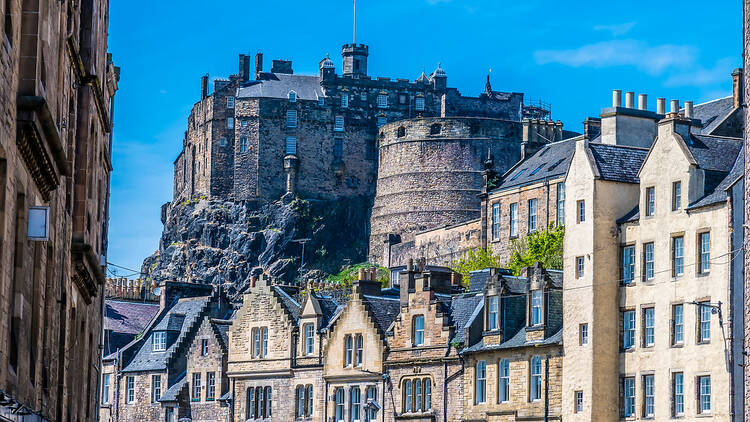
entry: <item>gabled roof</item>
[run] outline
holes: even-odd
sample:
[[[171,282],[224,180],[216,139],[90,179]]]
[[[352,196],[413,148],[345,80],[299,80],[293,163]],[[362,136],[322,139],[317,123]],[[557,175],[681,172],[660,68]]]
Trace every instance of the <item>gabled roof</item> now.
[[[211,327],[220,345],[225,352],[229,351],[228,350],[228,332],[231,325],[233,321],[227,320],[221,320],[212,318],[210,321]]]
[[[323,97],[324,95],[321,85],[321,79],[319,76],[274,73],[265,75],[265,79],[260,81],[251,81],[249,84],[238,89],[237,98],[266,98],[287,99],[290,91],[295,91],[297,95],[297,100],[312,100],[317,101],[319,97]]]
[[[706,192],[707,194],[693,204],[689,205],[687,209],[690,210],[719,203],[725,202],[729,196],[727,191],[736,180],[744,175],[744,148],[740,148],[732,168],[718,185],[710,192]]]
[[[722,98],[716,99],[705,103],[694,105],[693,110],[693,118],[701,121],[702,126],[699,128],[693,128],[694,132],[702,134],[709,134],[725,120],[734,110],[734,103],[733,96],[729,96]]]
[[[465,329],[476,309],[482,302],[484,296],[479,292],[476,292],[459,295],[455,295],[450,304],[450,315],[452,324],[455,328],[453,337],[450,342],[464,342]]]
[[[178,401],[178,397],[182,389],[187,387],[187,377],[184,373],[181,378],[164,392],[159,400],[161,402],[174,402]]]
[[[639,183],[638,173],[643,162],[648,152],[648,149],[629,146],[616,145],[588,142],[588,149],[592,160],[601,181],[602,180],[630,183]]]
[[[362,295],[363,301],[372,314],[377,326],[383,334],[386,334],[394,321],[400,312],[400,300],[398,297],[382,296],[378,296]]]
[[[580,138],[573,138],[544,145],[542,149],[518,165],[505,175],[501,184],[496,188],[491,191],[493,192],[500,191],[514,187],[526,185],[541,181],[565,176],[575,150],[576,141]]]
[[[294,323],[298,324],[301,311],[302,311],[302,306],[300,302],[291,295],[297,293],[296,291],[288,291],[284,288],[275,284],[272,289],[277,295],[281,302],[282,306],[290,315]]]
[[[735,161],[737,155],[742,146],[742,139],[738,138],[698,135],[693,134],[691,138],[692,142],[688,142],[687,147],[700,168],[705,170],[723,172],[725,173],[730,171]]]
[[[112,299],[105,299],[104,324],[104,329],[106,333],[104,339],[104,355],[106,356],[122,348],[133,340],[135,336],[144,330],[159,311],[159,303],[145,303],[124,301]]]

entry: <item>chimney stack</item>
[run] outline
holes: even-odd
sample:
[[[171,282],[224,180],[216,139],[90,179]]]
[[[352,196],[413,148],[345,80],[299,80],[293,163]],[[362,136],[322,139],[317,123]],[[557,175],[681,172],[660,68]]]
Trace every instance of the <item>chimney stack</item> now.
[[[207,73],[206,75],[202,76],[201,79],[201,100],[203,100],[207,98],[208,94],[208,81],[209,77]]]
[[[263,71],[263,55],[260,51],[256,54],[255,63],[255,79],[258,80],[260,79],[260,75]]]
[[[584,127],[584,137],[588,140],[593,140],[601,134],[601,118],[588,117],[583,121]]]
[[[638,97],[638,109],[641,110],[647,110],[647,94],[639,94]]]
[[[670,101],[670,114],[678,114],[679,112],[680,107],[679,106],[679,100],[675,99],[674,99]]]
[[[239,54],[239,74],[241,82],[247,82],[249,79],[249,71],[250,57],[243,54]]]
[[[692,119],[693,117],[693,101],[685,101],[684,104],[684,117],[687,118]]]
[[[626,92],[625,97],[625,107],[631,109],[635,108],[634,107],[634,92],[630,91],[632,92]]]
[[[733,85],[733,104],[734,108],[738,108],[742,106],[744,102],[743,98],[744,92],[744,85],[743,68],[738,68],[733,71],[732,75]]]
[[[613,90],[612,95],[612,107],[621,107],[622,103],[622,91],[620,90]]]
[[[665,98],[657,98],[657,109],[656,113],[659,114],[664,115],[665,113]]]

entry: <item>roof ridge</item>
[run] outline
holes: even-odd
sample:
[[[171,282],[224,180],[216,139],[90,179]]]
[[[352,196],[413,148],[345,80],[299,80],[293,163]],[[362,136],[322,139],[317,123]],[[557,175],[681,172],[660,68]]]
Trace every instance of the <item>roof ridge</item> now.
[[[733,97],[734,96],[730,95],[729,96],[717,98],[712,100],[706,101],[702,103],[696,104],[693,106],[694,108],[700,106],[723,100],[725,100]]]
[[[589,145],[604,146],[609,147],[620,148],[638,150],[644,151],[648,151],[650,148],[632,146],[628,145],[611,144],[607,144],[599,142],[589,142]]]

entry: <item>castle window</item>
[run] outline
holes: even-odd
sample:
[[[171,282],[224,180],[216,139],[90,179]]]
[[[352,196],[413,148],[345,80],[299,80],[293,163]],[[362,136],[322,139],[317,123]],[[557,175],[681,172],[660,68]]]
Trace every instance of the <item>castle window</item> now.
[[[477,362],[475,370],[475,404],[481,404],[486,402],[486,363],[483,359]]]
[[[342,93],[341,98],[341,107],[344,108],[348,108],[349,104],[349,95],[346,93]]]
[[[415,101],[415,107],[417,111],[424,111],[425,107],[425,101],[424,97],[417,97]]]
[[[499,328],[499,299],[497,296],[493,296],[488,299],[488,314],[487,329],[490,331],[495,330]]]
[[[296,155],[297,153],[297,141],[296,137],[292,136],[287,136],[286,139],[286,143],[285,154],[288,155]]]
[[[221,147],[225,147],[227,144],[227,139],[225,137],[221,137],[223,138],[220,138],[220,145]]]
[[[541,399],[542,387],[542,361],[541,356],[536,356],[532,357],[530,364],[530,401],[536,401]]]
[[[240,153],[244,153],[248,151],[248,139],[246,136],[242,136],[241,138],[240,136],[240,141],[238,147]]]
[[[201,373],[194,373],[193,376],[192,394],[191,397],[192,401],[199,401],[201,397]]]
[[[286,127],[289,128],[296,128],[298,123],[297,115],[297,111],[295,110],[288,110],[286,114]]]
[[[363,362],[363,338],[362,334],[357,334],[355,338],[355,345],[354,366],[361,366]]]
[[[407,95],[403,93],[402,93],[400,94],[399,95],[399,104],[403,105],[407,103]]]
[[[201,342],[201,355],[204,356],[208,356],[209,350],[209,344],[207,339],[202,339]]]
[[[377,119],[377,127],[379,128],[383,126],[387,123],[387,118],[384,116],[378,116]]]
[[[542,312],[542,290],[535,290],[531,292],[531,325],[534,326],[540,325],[543,323]]]
[[[232,117],[228,117],[227,120],[227,129],[234,129],[234,118]]]
[[[368,98],[367,96],[367,92],[366,91],[362,91],[360,95],[360,100],[364,102],[366,102]]]
[[[335,138],[334,140],[333,151],[334,160],[338,161],[342,159],[343,153],[343,139],[339,138]]]
[[[405,136],[405,131],[406,133],[405,127],[401,126],[400,126],[397,131],[397,137],[399,137],[400,138]]]
[[[343,132],[344,130],[344,117],[342,116],[335,116],[334,125],[334,131],[339,132]]]
[[[352,365],[353,357],[353,337],[350,335],[346,335],[344,340],[345,346],[345,353],[344,366],[348,366]]]
[[[422,346],[424,343],[424,315],[418,315],[413,318],[413,346]]]
[[[498,364],[499,368],[499,381],[498,402],[501,403],[509,402],[510,371],[509,370],[509,359],[501,359]]]
[[[500,203],[492,203],[492,241],[499,241],[500,231]]]
[[[290,103],[295,103],[297,100],[297,94],[296,92],[292,90],[293,91],[289,91],[288,95],[288,99]]]
[[[211,401],[215,399],[215,372],[207,372],[207,388],[206,399],[207,401]]]
[[[165,351],[166,349],[167,337],[167,333],[164,331],[155,331],[152,336],[152,347],[153,351]]]
[[[437,123],[430,125],[430,133],[431,135],[435,135],[440,134],[441,130],[441,125]]]
[[[230,109],[233,109],[235,106],[235,99],[233,96],[230,96],[226,97],[226,107]]]
[[[345,421],[345,394],[344,389],[339,387],[336,390],[335,394],[336,410],[335,412],[336,422],[341,422]]]
[[[305,355],[312,355],[314,352],[314,324],[305,324]]]
[[[379,94],[377,97],[377,104],[378,108],[384,109],[388,107],[388,96],[385,94]]]
[[[135,381],[134,376],[127,376],[126,379],[126,399],[127,403],[131,404],[135,402]]]

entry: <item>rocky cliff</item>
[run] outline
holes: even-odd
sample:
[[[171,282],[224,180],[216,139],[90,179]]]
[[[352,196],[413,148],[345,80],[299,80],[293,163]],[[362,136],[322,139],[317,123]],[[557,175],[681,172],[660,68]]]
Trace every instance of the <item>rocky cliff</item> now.
[[[367,256],[369,210],[372,200],[367,197],[348,198],[335,201],[310,201],[286,197],[285,200],[269,203],[243,203],[203,200],[189,201],[169,206],[158,251],[143,261],[142,272],[155,280],[176,280],[216,284],[223,281],[230,295],[236,297],[248,287],[250,274],[262,270],[282,280],[293,281],[302,276],[321,276],[339,271],[342,265],[363,262]],[[304,270],[299,274],[303,246],[298,239],[309,239],[304,246]]]

